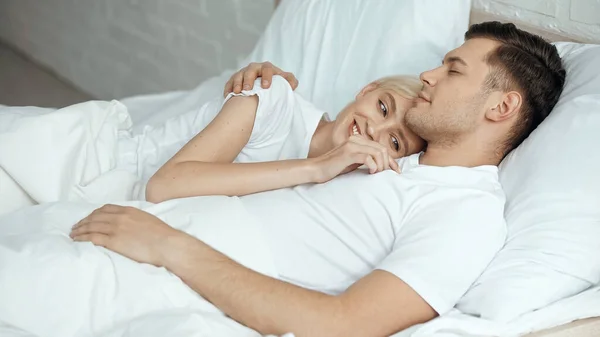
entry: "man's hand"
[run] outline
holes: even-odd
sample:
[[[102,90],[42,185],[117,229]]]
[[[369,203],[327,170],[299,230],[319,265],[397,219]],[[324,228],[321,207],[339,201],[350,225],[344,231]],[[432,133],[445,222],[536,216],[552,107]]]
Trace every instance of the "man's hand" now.
[[[353,171],[362,165],[368,166],[370,175],[384,170],[391,169],[399,173],[399,168],[397,162],[388,153],[387,149],[377,142],[356,136],[351,136],[346,142],[334,149],[318,157],[313,160],[317,169],[317,182],[321,183],[329,181],[339,175]]]
[[[188,235],[171,227],[155,216],[133,207],[126,207],[114,205],[106,205],[97,209],[74,226],[70,235],[74,241],[89,241],[96,245],[104,247],[141,263],[146,263],[158,266],[163,266],[164,256],[169,239]]]
[[[269,88],[272,81],[272,77],[275,75],[279,75],[285,78],[290,84],[293,91],[298,87],[298,81],[292,73],[283,71],[269,62],[264,62],[262,63],[251,63],[234,74],[225,85],[223,96],[225,96],[232,91],[238,95],[243,90],[249,90],[253,88],[254,82],[258,77],[262,77],[261,87],[265,89]]]

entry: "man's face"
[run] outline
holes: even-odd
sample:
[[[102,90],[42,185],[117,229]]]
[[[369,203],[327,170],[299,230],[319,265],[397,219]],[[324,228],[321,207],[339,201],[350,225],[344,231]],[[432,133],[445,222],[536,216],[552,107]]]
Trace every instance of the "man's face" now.
[[[421,74],[421,79],[424,84],[423,90],[415,106],[406,113],[406,123],[416,134],[429,142],[457,142],[464,136],[474,132],[484,119],[488,94],[484,84],[486,77],[490,72],[490,67],[486,62],[486,56],[499,45],[495,40],[477,38],[466,41],[463,45],[447,54],[444,59],[441,66]]]

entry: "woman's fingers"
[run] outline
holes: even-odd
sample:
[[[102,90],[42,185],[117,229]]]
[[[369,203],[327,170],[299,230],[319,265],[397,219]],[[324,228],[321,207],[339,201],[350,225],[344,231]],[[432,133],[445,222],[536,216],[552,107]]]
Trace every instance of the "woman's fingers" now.
[[[224,87],[223,93],[223,97],[226,97],[228,93],[232,92],[233,88],[233,77],[226,82],[226,83]]]
[[[394,158],[390,157],[389,160],[389,165],[390,169],[391,169],[398,173],[401,173],[400,169],[398,164]]]
[[[384,170],[390,169],[390,160],[391,156],[389,156],[387,149],[382,145],[374,141],[368,140],[364,138],[356,136],[350,136],[349,142],[353,143],[356,148],[363,153],[368,154],[371,156],[377,166],[376,172],[380,172]]]
[[[290,85],[292,89],[293,90],[294,90],[298,87],[299,83],[297,79],[293,73],[289,72],[281,72],[281,74],[280,75],[286,79]]]
[[[357,164],[366,165],[369,169],[370,173],[374,173],[379,172],[383,170],[385,166],[382,161],[382,154],[380,150],[373,147],[354,143],[349,145],[349,154],[352,162]]]
[[[224,93],[224,97],[231,92],[238,93],[242,92],[241,91],[244,73],[245,68],[241,70],[232,75],[232,76],[228,82],[226,83]]]
[[[260,63],[252,63],[246,67],[243,71],[242,81],[241,85],[244,91],[245,90],[251,90],[253,87],[255,80],[262,75],[261,70],[262,72],[262,68]]]
[[[378,172],[379,168],[379,166],[376,162],[371,155],[366,155],[364,164],[368,167],[370,173],[372,174]]]
[[[261,69],[262,75],[261,87],[265,89],[269,88],[272,81],[273,74],[277,74],[275,70],[273,65],[269,62],[263,62],[262,65]]]
[[[238,94],[243,90],[250,90],[252,89],[257,78],[262,77],[261,87],[265,89],[270,88],[272,81],[272,77],[275,75],[280,75],[286,79],[290,84],[291,87],[294,91],[298,85],[298,81],[292,73],[283,71],[268,61],[267,62],[257,63],[251,63],[234,74],[232,76],[225,85],[223,93],[224,97],[231,92]]]

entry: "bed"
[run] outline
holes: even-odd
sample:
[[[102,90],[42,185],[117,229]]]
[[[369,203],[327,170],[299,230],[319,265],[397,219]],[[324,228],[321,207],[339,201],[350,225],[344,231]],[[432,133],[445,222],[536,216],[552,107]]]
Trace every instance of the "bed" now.
[[[307,0],[282,2],[254,51],[238,65],[244,65],[251,61],[268,60],[286,70],[293,71],[301,81],[300,92],[328,110],[333,112],[362,84],[373,78],[389,73],[405,72],[416,73],[438,64],[441,55],[462,42],[462,35],[470,23],[492,20],[504,21],[485,12],[471,11],[469,0],[457,0],[451,3],[444,0],[386,1],[336,1]],[[537,296],[538,303],[519,303],[519,317],[504,317],[501,323],[486,318],[504,313],[479,309],[478,296],[471,296],[471,303],[463,304],[461,308],[429,323],[400,332],[396,337],[453,336],[505,336],[522,335],[530,337],[600,336],[600,282],[594,281],[600,274],[595,266],[585,270],[593,276],[587,277],[578,270],[560,273],[560,280],[565,282],[564,291],[550,290]],[[146,127],[159,124],[171,117],[180,115],[221,92],[223,84],[235,70],[231,69],[205,81],[192,90],[123,98],[120,102],[100,103],[89,110],[102,118],[109,117],[124,130],[130,129],[141,134]],[[591,248],[577,256],[581,260],[598,262],[600,255],[597,250],[600,224],[597,208],[599,202],[594,205],[583,205],[595,222],[581,230],[588,241],[575,236],[573,246]],[[565,132],[579,132],[582,123],[593,129],[598,120],[595,114],[571,124],[563,122],[564,113],[560,113],[553,123],[563,125]],[[371,62],[379,50],[373,35],[389,40],[398,39],[390,52],[395,58],[389,57],[380,62]],[[595,42],[599,41],[579,41],[571,37],[517,23],[521,27],[543,36],[552,41]],[[21,199],[10,199],[24,205],[51,200],[57,196],[22,192]],[[504,168],[506,172],[515,167],[532,166],[530,161],[520,162],[521,157],[518,153],[508,160]],[[588,151],[586,157],[591,163],[589,170],[579,173],[584,176],[594,169],[600,169],[600,156]],[[19,190],[17,186],[0,170],[0,185]],[[573,264],[568,255],[575,248],[568,246],[560,257],[566,265]],[[589,178],[585,191],[587,196],[598,186],[598,180]],[[504,293],[498,292],[497,297],[513,298],[523,296],[521,291]],[[396,11],[395,21],[382,24],[381,17],[392,12]],[[556,135],[556,131],[549,127],[539,131],[539,135],[551,137]],[[320,70],[334,68],[337,76],[321,76]],[[534,141],[529,141],[520,153],[536,150]],[[574,233],[555,232],[556,236],[569,241]],[[515,178],[506,180],[508,185],[528,185]],[[327,37],[337,44],[332,47],[322,48]],[[421,56],[416,60],[403,52],[408,49]],[[376,31],[362,32],[354,26],[367,26]],[[431,22],[425,27],[420,19],[427,14]],[[561,269],[564,265],[543,265],[554,271]],[[493,281],[501,268],[485,276]],[[338,30],[347,30],[353,32],[348,36],[341,36]],[[0,137],[0,153],[7,151]],[[578,279],[593,279],[582,286]],[[483,281],[478,289],[491,289]],[[561,46],[567,55],[572,46]],[[523,289],[533,293],[530,282]],[[540,228],[527,228],[526,235]],[[484,301],[489,308],[494,298]],[[597,136],[589,135],[593,141],[599,142]],[[5,200],[2,194],[7,191],[0,189],[0,199]],[[102,171],[103,167],[94,167],[90,170]],[[600,83],[600,75],[591,79]],[[597,196],[590,199],[592,204],[598,200]],[[32,112],[24,108],[16,112]],[[31,200],[30,195],[36,195],[37,200]],[[517,289],[522,283],[512,283]],[[257,336],[245,330],[247,336]],[[357,18],[349,23],[347,17]],[[76,124],[78,115],[72,114]],[[372,12],[365,11],[367,4]],[[289,36],[301,36],[295,40]],[[538,265],[548,262],[542,259]],[[352,76],[343,76],[351,71]],[[65,139],[70,145],[74,141]],[[524,240],[532,238],[525,235]]]
[[[600,336],[600,317],[580,320],[553,328],[533,333],[527,335],[527,337],[585,337]]]
[[[526,335],[528,337],[587,337],[600,336],[600,317],[596,317],[573,321],[553,328],[531,333]],[[588,43],[600,43],[600,37],[596,40],[583,40],[576,37],[550,30],[545,30],[542,28],[533,26],[527,23],[515,21],[511,21],[521,28],[543,37],[552,42],[565,41]],[[489,13],[477,10],[472,10],[470,17],[470,24],[487,21],[496,21],[507,22],[506,19]]]
[[[578,320],[551,328],[527,334],[526,337],[591,337],[600,336],[600,317],[595,317]],[[528,23],[510,20],[519,27],[535,34],[539,35],[552,42],[565,41],[587,43],[600,43],[600,37],[597,41],[589,40],[584,40],[562,33],[550,29],[546,30],[540,27],[533,26]],[[484,11],[473,9],[470,14],[470,19],[469,23],[472,24],[487,21],[494,21],[509,22],[504,18]]]
[[[547,322],[542,323],[536,327],[533,323],[526,330],[535,332],[527,334],[519,333],[517,335],[526,335],[530,337],[546,337],[581,336],[585,337],[600,336],[600,313],[588,313],[592,318],[579,319],[572,317],[567,317],[556,327],[557,323]],[[294,45],[287,45],[282,37],[286,34],[278,34],[267,30],[267,36],[262,38],[252,55],[254,59],[248,58],[238,65],[242,66],[251,61],[269,60],[286,70],[292,70],[302,81],[312,83],[319,82],[320,79],[311,74],[316,68],[304,69],[307,67],[291,62],[285,58],[286,54],[279,50],[274,51],[265,51],[265,44],[281,44],[290,49],[297,51]],[[505,19],[483,11],[468,9],[468,17],[459,11],[455,11],[457,7],[470,6],[469,1],[455,3],[455,7],[449,8],[444,4],[429,1],[431,6],[442,7],[447,11],[448,15],[458,17],[463,20],[468,20],[468,24],[492,20],[505,21]],[[542,36],[552,42],[564,41],[586,43],[600,43],[600,40],[594,41],[587,40],[583,41],[573,36],[569,36],[550,29],[546,30],[539,27],[535,27],[523,22],[513,22],[519,27]],[[331,103],[312,92],[305,91],[306,95],[333,109],[336,105],[326,105]],[[328,82],[327,85],[336,86],[340,90],[350,92],[355,89],[337,85],[337,83]],[[466,30],[466,25],[460,25],[451,28],[461,34]],[[125,101],[135,108],[137,103],[150,98],[141,96],[139,101]],[[600,307],[600,299],[596,298],[587,305]],[[228,77],[233,71],[225,72],[222,78],[214,79],[217,83]],[[140,121],[152,123],[157,120],[140,116]],[[275,30],[282,22],[271,23],[271,29]],[[162,100],[166,105],[169,100],[168,94],[164,94]],[[288,24],[293,26],[293,17],[286,17]],[[448,336],[460,336],[462,333],[448,332]],[[406,19],[407,25],[414,24],[409,18],[399,18],[398,20]],[[371,73],[377,73],[382,69],[376,68],[370,68]],[[412,332],[407,331],[398,336],[411,336]],[[303,55],[315,56],[303,49]],[[531,316],[523,315],[521,320],[528,320]],[[439,41],[428,41],[428,43],[435,44]],[[444,18],[438,18],[439,22],[444,22]],[[419,15],[416,9],[413,15]],[[360,79],[367,79],[366,74]],[[410,65],[404,69],[411,70]],[[429,336],[425,332],[422,336]],[[431,337],[438,334],[431,333]],[[431,39],[428,35],[425,39]],[[326,91],[328,88],[320,88]],[[546,327],[540,329],[540,325]],[[306,9],[301,8],[300,12]],[[439,48],[446,48],[444,45]],[[173,93],[174,96],[180,93]],[[286,5],[285,1],[281,3]],[[552,302],[547,300],[548,304]],[[472,335],[481,335],[476,333]],[[595,226],[599,227],[600,223]],[[417,333],[413,335],[421,335]],[[364,74],[359,74],[358,77]]]

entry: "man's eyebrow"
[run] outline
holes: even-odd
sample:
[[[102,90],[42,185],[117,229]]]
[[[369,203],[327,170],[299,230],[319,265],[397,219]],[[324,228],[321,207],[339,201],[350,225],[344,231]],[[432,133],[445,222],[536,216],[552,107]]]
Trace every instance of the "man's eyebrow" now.
[[[391,108],[391,109],[395,114],[396,112],[396,102],[393,96],[388,92],[385,93],[385,94],[388,98],[390,102]]]
[[[451,57],[447,57],[442,63],[448,62],[451,63],[459,63],[465,66],[468,66],[466,62],[461,58],[457,56],[449,56]]]

